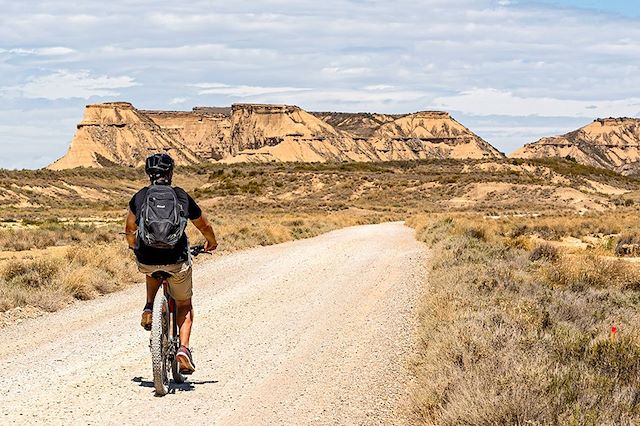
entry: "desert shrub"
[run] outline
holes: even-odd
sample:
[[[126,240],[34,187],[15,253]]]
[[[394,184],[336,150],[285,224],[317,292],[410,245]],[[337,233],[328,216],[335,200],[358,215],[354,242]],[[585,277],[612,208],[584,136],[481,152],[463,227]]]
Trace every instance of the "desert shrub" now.
[[[634,200],[629,198],[617,198],[613,200],[614,205],[619,206],[629,207],[634,205]]]
[[[44,258],[30,260],[18,260],[7,262],[0,274],[3,280],[10,286],[23,286],[36,288],[49,285],[60,269],[61,264],[59,260]]]
[[[22,251],[34,248],[39,248],[51,246],[56,244],[56,237],[53,232],[36,230],[16,229],[0,230],[0,245],[5,250],[9,250]]]
[[[511,238],[516,238],[521,236],[528,235],[530,231],[528,225],[526,224],[516,224],[508,231],[507,236]]]
[[[474,238],[480,240],[485,240],[486,238],[486,232],[484,228],[476,227],[469,227],[464,230],[464,235],[470,238]]]
[[[510,238],[506,238],[504,241],[505,246],[514,249],[526,250],[527,251],[531,250],[532,243],[530,237],[522,235],[516,237]]]
[[[623,261],[606,259],[596,255],[588,254],[584,255],[562,255],[557,262],[541,266],[538,270],[538,275],[544,283],[552,287],[560,287],[567,288],[577,291],[582,291],[588,288],[607,288],[640,289],[640,268],[636,265],[630,264]]]
[[[554,246],[550,244],[546,243],[542,243],[537,245],[531,252],[529,256],[529,260],[533,262],[541,260],[553,262],[559,259],[559,250]]]
[[[37,259],[18,260],[7,262],[0,273],[0,312],[19,306],[34,306],[47,311],[55,311],[66,305],[71,299],[57,287],[56,280],[63,263],[58,259],[41,258]]]
[[[416,218],[413,225],[416,229],[416,238],[420,241],[424,242],[431,246],[442,240],[444,238],[454,229],[455,225],[453,218],[447,217],[440,219],[431,219],[426,217]]]
[[[91,245],[83,245],[71,247],[67,252],[66,257],[70,265],[69,270],[80,269],[86,276],[90,272],[96,273],[98,278],[84,281],[90,281],[95,289],[99,294],[105,294],[124,287],[125,285],[134,281],[138,278],[138,274],[134,258],[131,253],[124,244],[93,244]]]
[[[224,176],[224,170],[222,169],[212,171],[209,175],[209,182],[211,182],[221,178]]]
[[[53,312],[58,310],[69,304],[73,299],[68,295],[52,285],[35,288],[10,286],[0,280],[0,312],[5,311],[20,306],[32,306],[48,312]]]
[[[631,234],[627,233],[620,236],[616,239],[615,247],[614,251],[617,256],[640,256],[640,236],[637,234]]]
[[[115,278],[104,270],[91,266],[78,266],[70,267],[60,278],[60,284],[64,290],[76,299],[83,300],[90,300],[101,294],[112,292],[118,286],[110,284]]]

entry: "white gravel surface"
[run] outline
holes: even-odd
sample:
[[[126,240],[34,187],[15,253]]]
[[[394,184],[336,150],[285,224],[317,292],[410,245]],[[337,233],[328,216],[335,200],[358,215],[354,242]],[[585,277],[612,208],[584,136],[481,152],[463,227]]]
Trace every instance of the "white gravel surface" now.
[[[142,286],[88,302],[80,303],[64,310],[0,329],[0,366],[0,423],[94,424],[249,425],[292,424],[410,424],[408,392],[410,385],[408,362],[415,349],[416,306],[425,274],[426,248],[413,239],[413,231],[399,222],[342,229],[311,239],[245,251],[200,262],[195,267],[195,321],[192,344],[197,370],[187,383],[175,387],[175,392],[162,398],[154,397],[147,334],[138,325],[144,299]]]

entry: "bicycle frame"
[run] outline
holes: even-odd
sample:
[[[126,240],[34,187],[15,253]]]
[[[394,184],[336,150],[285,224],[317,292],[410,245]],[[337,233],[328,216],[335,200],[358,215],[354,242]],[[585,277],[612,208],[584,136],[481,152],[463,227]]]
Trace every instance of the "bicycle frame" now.
[[[169,350],[168,354],[172,363],[175,362],[175,357],[180,343],[179,332],[179,328],[177,322],[177,308],[175,300],[171,296],[169,292],[169,285],[166,279],[162,283],[163,291],[168,304],[169,314],[169,334],[168,338],[169,344]]]

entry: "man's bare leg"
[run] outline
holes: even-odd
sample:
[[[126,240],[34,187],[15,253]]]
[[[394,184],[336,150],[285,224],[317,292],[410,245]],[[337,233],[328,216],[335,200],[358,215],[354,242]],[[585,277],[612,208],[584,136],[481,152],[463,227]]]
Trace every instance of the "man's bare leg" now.
[[[152,277],[147,275],[146,278],[146,283],[147,305],[151,304],[152,305],[154,301],[155,296],[162,282],[161,280]]]
[[[181,301],[176,301],[177,313],[177,322],[180,328],[180,342],[181,346],[176,355],[176,359],[180,365],[180,372],[184,374],[192,374],[195,370],[195,366],[189,347],[189,342],[191,330],[193,322],[193,309],[191,299]]]
[[[147,301],[144,310],[142,314],[141,323],[140,323],[143,328],[148,331],[151,329],[152,319],[152,312],[153,302],[156,294],[161,284],[161,280],[158,280],[149,276],[146,276],[146,299]]]
[[[180,329],[180,344],[188,348],[189,344],[190,335],[193,322],[194,311],[193,310],[191,299],[181,301],[176,301],[177,313],[177,322]]]

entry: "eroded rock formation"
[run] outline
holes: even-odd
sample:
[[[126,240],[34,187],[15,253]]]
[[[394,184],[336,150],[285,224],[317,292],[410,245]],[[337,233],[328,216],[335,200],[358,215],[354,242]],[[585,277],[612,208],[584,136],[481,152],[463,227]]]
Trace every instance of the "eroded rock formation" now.
[[[444,112],[421,112],[403,115],[332,113],[309,113],[296,106],[280,105],[235,104],[230,108],[215,108],[197,107],[190,111],[142,111],[125,102],[88,105],[67,154],[49,167],[53,169],[80,167],[105,167],[113,164],[133,166],[141,165],[150,152],[168,150],[181,164],[192,164],[205,161],[240,162],[290,161],[313,162],[340,161],[377,161],[434,158],[501,158],[502,154]]]
[[[637,173],[640,169],[640,119],[634,118],[607,118],[595,120],[590,124],[579,129],[561,136],[543,138],[538,141],[526,145],[509,156],[516,158],[547,158],[551,157],[570,158],[582,164],[605,168],[626,174]]]
[[[188,146],[182,141],[174,137],[159,125],[146,114],[134,108],[130,103],[122,102],[112,103],[90,105],[86,107],[83,119],[77,126],[77,130],[66,155],[48,167],[52,169],[64,169],[82,166],[87,167],[102,167],[114,165],[139,166],[150,152],[169,150],[181,164],[193,164],[200,161],[199,156]]]

